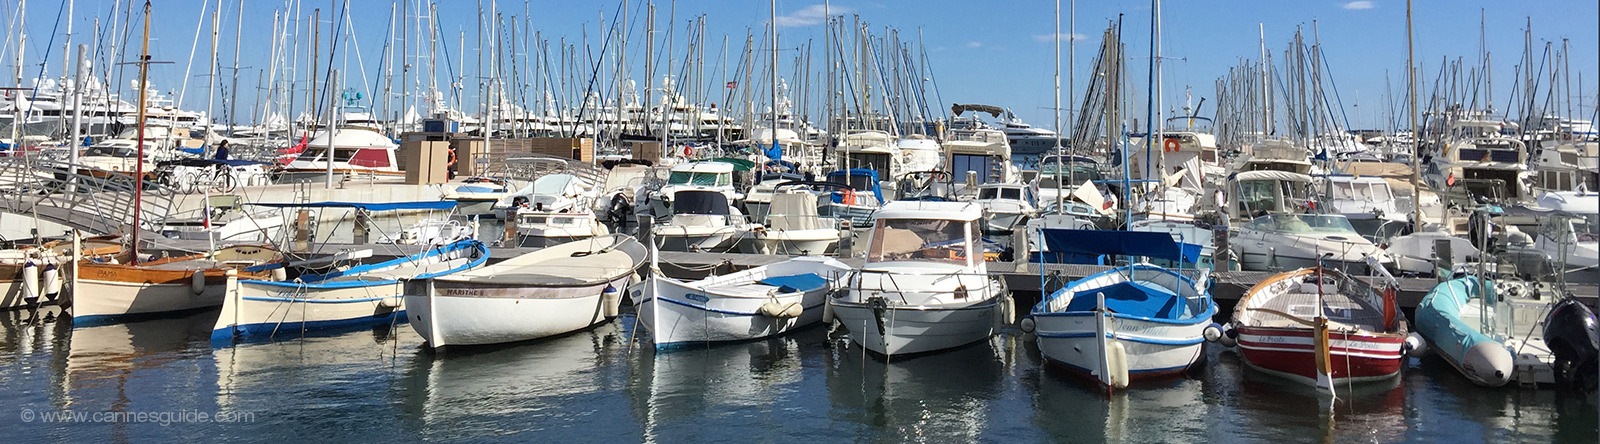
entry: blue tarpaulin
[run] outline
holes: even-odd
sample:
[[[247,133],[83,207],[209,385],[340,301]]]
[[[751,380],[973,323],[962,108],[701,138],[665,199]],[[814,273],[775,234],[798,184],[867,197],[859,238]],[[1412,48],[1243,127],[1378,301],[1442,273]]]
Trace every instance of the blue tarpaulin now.
[[[1202,247],[1194,244],[1178,244],[1169,233],[1096,230],[1055,229],[1041,229],[1047,252],[1092,255],[1114,254],[1118,255],[1141,256],[1177,261],[1181,260],[1189,262],[1198,261]]]
[[[447,210],[452,209],[457,205],[457,201],[451,200],[432,201],[397,202],[375,203],[347,202],[338,202],[334,201],[326,202],[292,203],[249,203],[253,205],[276,208],[357,208],[372,211],[417,210]]]
[[[785,276],[775,276],[760,280],[758,283],[771,286],[780,287],[780,293],[790,293],[800,291],[808,291],[821,288],[828,285],[828,280],[814,273],[806,273],[802,274]]]
[[[764,152],[767,157],[772,160],[782,160],[783,156],[783,152],[780,145],[774,143],[774,144],[766,148]]]

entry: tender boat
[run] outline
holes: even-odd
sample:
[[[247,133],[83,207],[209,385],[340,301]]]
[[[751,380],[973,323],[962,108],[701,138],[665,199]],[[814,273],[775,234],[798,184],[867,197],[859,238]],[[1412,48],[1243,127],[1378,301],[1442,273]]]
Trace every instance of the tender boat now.
[[[1109,390],[1126,388],[1131,380],[1157,378],[1182,373],[1204,358],[1204,332],[1217,311],[1203,279],[1198,283],[1175,271],[1146,263],[1117,267],[1070,283],[1049,295],[1031,310],[1030,316],[1041,354],[1050,361],[1091,377]],[[1194,256],[1193,247],[1186,255],[1182,246],[1165,233],[1127,232],[1088,230],[1044,229],[1042,235],[1055,251],[1071,251],[1080,254],[1115,254],[1161,258],[1176,263],[1193,263],[1183,256]]]
[[[851,341],[875,353],[887,356],[913,354],[945,350],[985,340],[992,335],[996,321],[1003,312],[1002,302],[1010,303],[986,269],[978,223],[982,216],[980,205],[969,202],[895,201],[886,205],[875,213],[864,266],[843,275],[839,283],[844,289],[828,300],[838,321],[848,330]]]
[[[616,316],[621,296],[634,281],[635,272],[645,261],[648,253],[643,244],[628,235],[610,235],[556,245],[477,269],[432,278],[411,280],[405,285],[405,308],[411,325],[430,347],[496,344],[544,338],[588,328]]]
[[[1427,340],[1431,348],[1473,383],[1488,387],[1498,387],[1513,381],[1523,384],[1556,383],[1554,364],[1556,348],[1546,342],[1539,329],[1556,303],[1549,295],[1539,299],[1535,294],[1536,288],[1516,281],[1494,281],[1470,275],[1438,284],[1425,296],[1416,309],[1417,329]]]
[[[1320,390],[1331,391],[1350,384],[1387,380],[1399,375],[1406,358],[1409,329],[1404,315],[1399,311],[1393,290],[1379,291],[1339,270],[1323,267],[1310,267],[1274,275],[1250,288],[1235,309],[1229,335],[1235,338],[1245,363],[1253,369],[1316,386]]]
[[[805,256],[721,276],[712,276],[696,281],[684,281],[653,272],[642,289],[630,295],[636,303],[638,318],[652,334],[657,349],[700,343],[749,340],[777,335],[816,323],[824,318],[826,295],[832,290],[831,279],[849,270],[848,266],[834,259],[812,256]]]

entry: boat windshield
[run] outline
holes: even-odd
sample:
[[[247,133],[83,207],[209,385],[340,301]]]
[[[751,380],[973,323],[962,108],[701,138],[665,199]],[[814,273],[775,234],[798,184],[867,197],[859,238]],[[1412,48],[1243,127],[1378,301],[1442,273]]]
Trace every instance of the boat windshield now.
[[[1339,200],[1350,200],[1381,203],[1393,201],[1393,195],[1387,183],[1381,182],[1336,182],[1331,184],[1332,198]]]
[[[859,191],[870,191],[876,188],[876,184],[874,184],[872,176],[866,175],[833,175],[828,177],[828,182],[839,183],[848,186]]]
[[[1021,189],[1017,188],[984,188],[979,190],[979,199],[1004,199],[1021,200]]]
[[[84,153],[84,156],[128,157],[137,157],[137,153],[135,148],[131,146],[101,145],[90,146]]]
[[[533,187],[533,193],[537,195],[565,195],[569,184],[574,178],[569,175],[561,174],[559,175],[549,175],[541,177],[534,182]]]
[[[730,174],[726,174],[707,172],[673,171],[669,177],[668,182],[669,185],[719,186],[727,186],[732,184],[732,179]]]
[[[1359,236],[1346,217],[1334,215],[1297,214],[1273,214],[1257,217],[1250,223],[1250,227],[1257,230],[1274,231],[1297,234],[1346,234],[1354,236]]]
[[[964,221],[933,219],[877,219],[868,254],[867,262],[881,262],[907,260],[928,260],[966,265],[970,247],[967,236],[969,223]]]

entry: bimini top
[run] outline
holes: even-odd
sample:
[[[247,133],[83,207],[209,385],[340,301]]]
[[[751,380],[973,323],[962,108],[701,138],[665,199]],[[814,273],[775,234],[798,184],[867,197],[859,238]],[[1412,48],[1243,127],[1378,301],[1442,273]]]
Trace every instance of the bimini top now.
[[[909,201],[894,201],[884,205],[873,214],[873,219],[924,219],[970,221],[978,220],[982,215],[981,206],[974,202]]]
[[[1163,232],[1150,232],[1064,229],[1047,228],[1042,230],[1046,251],[1053,252],[1092,255],[1112,254],[1149,257],[1177,261],[1195,262],[1200,257],[1201,245],[1185,243],[1180,244],[1174,240],[1171,234]]]
[[[454,208],[458,202],[454,200],[441,200],[439,201],[389,202],[379,203],[345,202],[330,201],[326,202],[292,203],[250,203],[249,205],[277,208],[354,208],[372,211],[419,210],[449,210]]]

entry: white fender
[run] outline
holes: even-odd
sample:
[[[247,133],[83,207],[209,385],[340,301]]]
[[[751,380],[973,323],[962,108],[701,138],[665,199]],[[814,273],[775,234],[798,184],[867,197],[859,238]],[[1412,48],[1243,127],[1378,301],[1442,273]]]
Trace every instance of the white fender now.
[[[1427,341],[1420,333],[1412,332],[1407,337],[1404,344],[1404,347],[1408,356],[1419,358],[1425,355],[1428,349]]]
[[[45,296],[54,299],[59,295],[63,286],[59,268],[54,263],[46,265],[41,274],[41,283]]]
[[[602,291],[601,297],[603,308],[603,313],[606,318],[613,318],[618,316],[620,301],[620,292],[615,286],[609,285]]]
[[[781,319],[794,318],[800,316],[803,311],[803,306],[796,302],[781,304],[776,301],[769,300],[761,306],[760,311],[763,315]]]
[[[823,309],[822,322],[826,325],[832,325],[834,321],[834,313],[832,300],[833,300],[831,293],[824,302]]]
[[[287,275],[287,271],[285,267],[277,267],[272,269],[271,273],[272,279],[276,281],[283,282],[288,280]]]
[[[1129,372],[1125,346],[1119,341],[1111,340],[1107,348],[1107,366],[1109,370],[1109,385],[1118,389],[1123,389],[1127,387],[1129,382]]]
[[[378,300],[378,306],[384,308],[392,310],[402,308],[404,299],[403,296],[397,296],[395,297],[385,297]]]
[[[39,268],[32,260],[28,260],[22,268],[23,288],[23,293],[24,297],[29,299],[36,298],[40,295]]]

